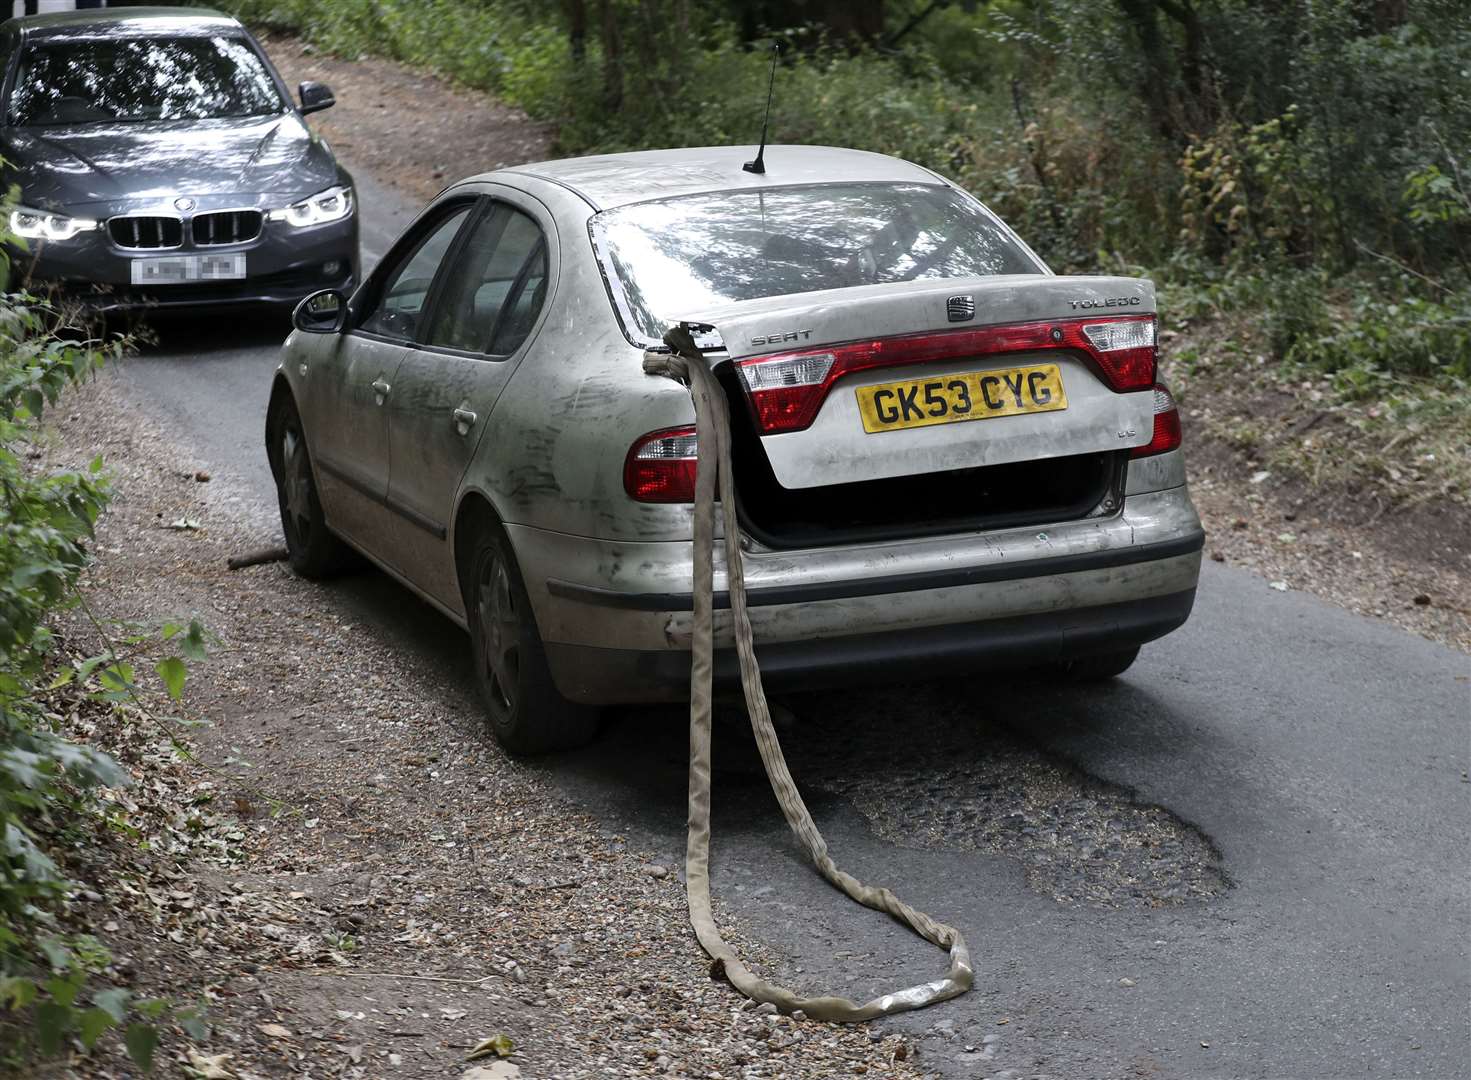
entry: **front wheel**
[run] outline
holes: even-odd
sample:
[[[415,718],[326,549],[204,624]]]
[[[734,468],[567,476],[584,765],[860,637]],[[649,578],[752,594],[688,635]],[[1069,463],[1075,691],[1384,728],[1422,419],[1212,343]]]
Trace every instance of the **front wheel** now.
[[[344,543],[328,528],[316,490],[310,457],[299,413],[294,403],[287,399],[276,411],[271,428],[271,445],[280,511],[289,564],[295,572],[309,579],[326,577],[342,569],[348,563],[348,551]]]
[[[536,754],[574,747],[591,740],[596,728],[596,710],[566,701],[555,687],[524,584],[504,533],[489,528],[477,539],[470,561],[472,575],[467,593],[467,610],[475,672],[490,727],[498,742],[511,753],[522,755]]]
[[[1103,681],[1120,675],[1134,663],[1140,651],[1138,645],[1130,648],[1110,652],[1078,657],[1058,665],[1058,670],[1066,680],[1076,683]]]

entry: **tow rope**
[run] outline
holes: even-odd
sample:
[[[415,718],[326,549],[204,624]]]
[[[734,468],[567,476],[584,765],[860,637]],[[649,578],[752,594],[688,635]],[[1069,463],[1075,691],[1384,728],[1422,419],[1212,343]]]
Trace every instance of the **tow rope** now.
[[[747,998],[823,1021],[859,1022],[944,1001],[971,989],[974,975],[962,933],[903,903],[890,890],[863,884],[836,866],[792,779],[774,729],[754,651],[753,636],[748,615],[738,525],[729,509],[736,505],[731,458],[729,420],[724,393],[686,327],[678,325],[663,336],[672,354],[646,352],[643,365],[645,373],[668,377],[687,385],[694,402],[698,440],[694,525],[690,749],[686,889],[691,922],[701,946],[712,959],[712,976],[721,974]],[[713,673],[714,529],[717,484],[721,506],[727,509],[723,528],[729,595],[743,690],[754,735],[770,784],[790,828],[822,876],[856,902],[893,917],[935,945],[949,950],[950,964],[944,977],[860,1003],[838,996],[802,997],[749,971],[722,938],[713,918],[709,879]]]

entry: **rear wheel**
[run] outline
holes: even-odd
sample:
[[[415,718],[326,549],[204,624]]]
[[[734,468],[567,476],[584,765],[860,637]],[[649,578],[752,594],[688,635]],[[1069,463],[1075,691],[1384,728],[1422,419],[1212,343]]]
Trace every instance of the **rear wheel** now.
[[[298,411],[293,402],[287,399],[276,410],[271,431],[271,447],[274,458],[278,498],[289,563],[294,571],[306,578],[326,577],[343,569],[350,559],[346,546],[327,526],[316,490],[310,457]]]
[[[485,527],[474,543],[468,562],[472,572],[466,598],[475,673],[492,733],[503,747],[514,754],[536,754],[574,747],[590,740],[596,731],[596,710],[566,701],[555,687],[522,578],[504,534],[498,528]]]
[[[1069,682],[1081,683],[1103,681],[1120,675],[1135,662],[1141,647],[1135,646],[1131,648],[1110,652],[1078,657],[1058,665],[1058,670]]]

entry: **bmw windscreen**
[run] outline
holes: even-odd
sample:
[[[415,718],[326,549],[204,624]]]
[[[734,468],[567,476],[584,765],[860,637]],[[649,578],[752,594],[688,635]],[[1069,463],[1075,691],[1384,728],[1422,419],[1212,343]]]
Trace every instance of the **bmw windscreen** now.
[[[181,36],[153,38],[108,38],[44,41],[26,47],[7,106],[11,125],[29,127],[239,118],[280,114],[286,108],[275,82],[251,45],[236,36]]]

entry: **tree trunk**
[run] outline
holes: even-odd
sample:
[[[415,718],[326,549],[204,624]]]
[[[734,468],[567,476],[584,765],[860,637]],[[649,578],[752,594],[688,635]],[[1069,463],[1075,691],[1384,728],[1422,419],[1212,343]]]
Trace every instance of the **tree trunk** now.
[[[1169,86],[1175,81],[1175,65],[1157,18],[1158,11],[1154,0],[1116,0],[1118,8],[1136,39],[1143,61],[1141,68],[1135,75],[1134,89],[1147,108],[1154,128],[1164,137],[1173,142],[1180,141],[1181,133]]]
[[[567,20],[570,51],[574,63],[580,66],[586,58],[586,47],[587,17],[586,0],[563,0],[564,13]]]
[[[623,100],[622,39],[614,0],[601,0],[603,64],[603,94],[605,107],[610,113],[620,110]]]

